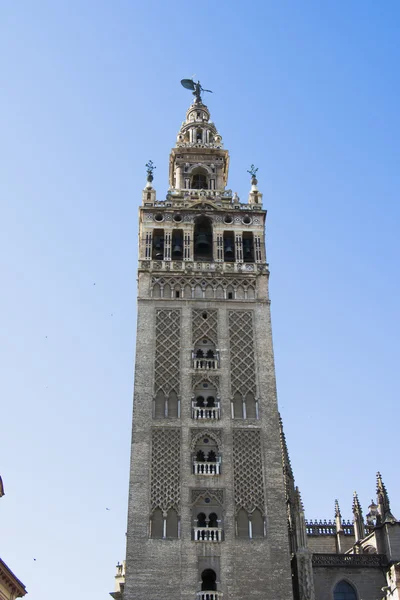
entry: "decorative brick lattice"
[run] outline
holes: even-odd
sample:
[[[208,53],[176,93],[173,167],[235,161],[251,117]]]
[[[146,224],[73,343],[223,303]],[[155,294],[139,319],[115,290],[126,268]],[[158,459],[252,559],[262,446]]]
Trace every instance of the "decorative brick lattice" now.
[[[152,435],[151,478],[151,510],[159,508],[166,513],[170,508],[174,508],[179,514],[180,510],[180,475],[181,453],[181,433],[179,428],[152,428]]]
[[[198,309],[192,311],[192,340],[194,344],[204,337],[210,340],[217,346],[218,342],[217,326],[218,326],[218,310],[196,310]],[[203,318],[205,314],[207,318]]]
[[[156,311],[156,344],[155,367],[155,394],[161,390],[167,397],[171,390],[179,396],[180,388],[180,339],[181,317],[180,310],[172,310],[165,309]]]
[[[224,494],[222,489],[191,489],[191,502],[193,505],[200,500],[208,496],[215,499],[223,507],[224,499]]]
[[[256,398],[256,384],[253,335],[254,337],[252,311],[229,311],[230,358],[231,372],[231,390],[232,396],[238,391],[244,398],[248,392],[252,392]]]
[[[242,508],[251,513],[256,507],[260,510],[262,514],[265,514],[265,504],[262,461],[261,442],[261,434],[259,429],[233,429],[233,455],[235,508],[237,512]]]

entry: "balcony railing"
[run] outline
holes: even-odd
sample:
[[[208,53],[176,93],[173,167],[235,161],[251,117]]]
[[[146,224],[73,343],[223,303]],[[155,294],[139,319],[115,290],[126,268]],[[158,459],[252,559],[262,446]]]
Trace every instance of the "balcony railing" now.
[[[201,370],[214,370],[219,368],[219,362],[218,358],[200,358],[194,357],[192,361],[192,365],[194,369]]]
[[[202,592],[197,592],[196,597],[197,595],[197,600],[222,600],[223,595],[221,592],[213,591],[200,591]]]
[[[205,462],[193,461],[193,470],[194,474],[207,476],[210,475],[220,475],[220,462]]]
[[[200,527],[194,527],[194,537],[195,541],[199,541],[220,542],[222,539],[222,528]]]
[[[209,407],[202,407],[196,406],[196,402],[192,402],[192,418],[199,420],[206,419],[210,419],[214,420],[220,418],[220,402],[215,403],[215,406]]]

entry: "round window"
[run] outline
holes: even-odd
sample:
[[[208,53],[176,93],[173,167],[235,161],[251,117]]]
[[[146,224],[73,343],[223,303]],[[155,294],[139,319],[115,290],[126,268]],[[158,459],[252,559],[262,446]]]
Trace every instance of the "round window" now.
[[[247,215],[243,217],[242,222],[245,224],[250,224],[251,222],[251,218]]]
[[[208,438],[204,438],[203,441],[203,443],[208,444],[209,443],[209,439]]]
[[[154,220],[158,222],[164,221],[163,220],[164,218],[162,214],[161,213],[157,213],[154,217]]]
[[[209,501],[211,501],[209,497],[205,498],[205,503],[207,503],[207,504],[211,502]]]
[[[173,216],[173,220],[178,223],[182,222],[182,215],[178,214],[176,214]]]
[[[224,222],[227,224],[229,224],[233,222],[233,217],[230,215],[226,215],[224,218]]]

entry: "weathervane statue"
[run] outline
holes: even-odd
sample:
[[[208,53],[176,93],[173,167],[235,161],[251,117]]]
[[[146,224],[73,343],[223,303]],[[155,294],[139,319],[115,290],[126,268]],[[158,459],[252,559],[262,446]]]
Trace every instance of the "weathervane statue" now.
[[[192,90],[193,94],[194,95],[196,100],[194,101],[197,103],[202,103],[201,94],[201,92],[207,92],[212,93],[212,91],[211,90],[207,90],[202,87],[199,81],[197,83],[195,82],[191,79],[182,79],[181,82],[182,86],[187,89]]]

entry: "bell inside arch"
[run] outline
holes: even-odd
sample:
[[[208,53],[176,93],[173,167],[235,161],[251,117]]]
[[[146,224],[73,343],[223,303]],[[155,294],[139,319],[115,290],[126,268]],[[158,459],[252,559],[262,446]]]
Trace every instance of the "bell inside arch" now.
[[[178,259],[182,258],[183,254],[183,234],[182,230],[175,230],[173,231],[172,240],[172,258],[177,259]]]
[[[207,217],[202,216],[195,220],[194,245],[195,260],[200,259],[212,260],[213,252],[213,238],[211,222]]]
[[[153,251],[152,255],[153,259],[162,260],[164,256],[164,237],[162,232],[161,231],[159,232],[155,231],[154,233],[153,242]]]
[[[207,251],[210,247],[211,243],[208,235],[204,233],[200,233],[197,237],[195,243],[195,247],[199,252],[203,251]]]
[[[235,256],[234,241],[233,232],[224,232],[224,260],[227,262],[232,262],[235,260]]]

